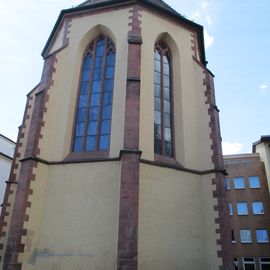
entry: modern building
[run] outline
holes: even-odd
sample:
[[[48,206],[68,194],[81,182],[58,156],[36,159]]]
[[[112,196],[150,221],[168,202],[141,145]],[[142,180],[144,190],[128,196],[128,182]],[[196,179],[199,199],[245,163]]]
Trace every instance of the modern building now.
[[[203,270],[232,269],[233,263],[228,260],[228,249],[230,237],[224,182],[224,171],[221,149],[218,110],[215,101],[213,75],[207,68],[204,48],[203,27],[185,18],[161,0],[86,1],[77,7],[61,11],[56,23],[42,53],[45,61],[41,82],[28,94],[24,120],[19,132],[15,164],[13,168],[2,215],[0,247],[2,269],[45,270],[87,270],[91,269],[146,270],[176,269]]]
[[[252,269],[266,270],[270,270],[270,244],[269,240],[270,234],[270,208],[269,185],[267,179],[267,170],[269,173],[269,159],[267,159],[265,153],[269,153],[269,142],[264,135],[261,140],[253,145],[253,154],[244,154],[224,156],[224,162],[228,175],[226,181],[226,186],[227,190],[226,195],[227,198],[230,218],[231,240],[231,260],[234,261],[235,269],[254,270]]]
[[[15,147],[15,142],[5,136],[1,134],[0,135],[0,200],[1,204],[3,202],[6,185],[6,181],[8,181],[12,163]]]

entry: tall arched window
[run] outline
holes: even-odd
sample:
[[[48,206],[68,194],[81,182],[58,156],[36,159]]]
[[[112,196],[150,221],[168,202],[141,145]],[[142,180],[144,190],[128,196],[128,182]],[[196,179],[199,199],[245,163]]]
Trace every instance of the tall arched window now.
[[[172,108],[172,96],[171,63],[171,56],[169,48],[166,43],[162,42],[158,42],[155,46],[154,55],[154,150],[155,154],[159,154],[164,156],[173,157],[173,149]]]
[[[111,39],[105,36],[99,36],[92,41],[86,50],[83,61],[80,84],[80,90],[77,103],[76,123],[75,127],[73,143],[73,152],[98,151],[105,151],[109,149],[111,124],[112,99],[114,80],[115,54],[115,46]]]

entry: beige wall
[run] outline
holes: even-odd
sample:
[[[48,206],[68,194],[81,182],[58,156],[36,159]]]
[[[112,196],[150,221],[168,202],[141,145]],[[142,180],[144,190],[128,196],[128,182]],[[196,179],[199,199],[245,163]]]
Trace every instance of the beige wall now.
[[[215,234],[215,227],[213,223],[215,216],[213,206],[214,200],[210,198],[212,187],[209,177],[202,177],[188,173],[181,172],[176,170],[141,164],[140,169],[140,193],[139,216],[139,270],[146,270],[152,269],[159,270],[167,269],[174,270],[178,269],[203,270],[216,270],[221,263],[217,256],[217,248]]]
[[[203,81],[204,77],[203,70],[193,59],[193,53],[191,49],[191,32],[179,25],[167,19],[160,16],[156,16],[148,11],[142,11],[142,34],[143,42],[142,49],[141,90],[141,101],[140,108],[141,112],[140,123],[140,148],[143,152],[142,157],[145,159],[154,160],[153,140],[154,104],[153,82],[154,70],[153,62],[154,56],[154,45],[157,40],[164,40],[168,44],[172,52],[173,72],[174,110],[176,160],[187,167],[200,170],[205,170],[213,167],[211,159],[212,152],[210,146],[210,136],[208,108],[205,104],[205,101]]]
[[[40,164],[35,171],[37,175],[37,179],[30,184],[34,191],[30,199],[32,207],[26,211],[30,216],[30,221],[24,224],[28,231],[26,238],[24,239],[25,247],[25,252],[20,257],[20,261],[23,262],[23,270],[29,270],[33,269],[38,270],[62,270],[114,269],[116,257],[117,241],[117,234],[119,195],[119,162],[104,162],[99,163],[78,164],[70,165],[57,165],[48,167]]]

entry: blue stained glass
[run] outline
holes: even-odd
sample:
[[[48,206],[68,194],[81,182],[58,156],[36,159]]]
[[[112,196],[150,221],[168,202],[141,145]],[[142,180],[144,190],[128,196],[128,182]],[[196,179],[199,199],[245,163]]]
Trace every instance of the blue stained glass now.
[[[77,137],[76,135],[74,142],[73,151],[78,152],[82,152],[83,150],[82,144],[83,140],[83,137]]]
[[[103,101],[103,106],[107,105],[111,105],[112,101],[112,93],[110,92],[106,92],[105,94],[104,92]]]
[[[80,94],[83,95],[87,95],[88,93],[88,82],[82,82],[81,85]]]
[[[84,122],[78,122],[76,125],[76,131],[75,136],[83,136],[84,134],[84,125],[85,127]]]
[[[154,109],[157,111],[161,111],[161,99],[159,97],[155,97],[154,100]]]
[[[115,53],[110,53],[107,57],[107,66],[114,66],[115,64]]]
[[[110,119],[111,117],[111,106],[103,106],[102,117],[102,119]]]
[[[171,108],[170,107],[171,105],[169,101],[164,100],[164,104],[163,102],[164,107],[164,111],[165,113],[169,113],[170,115]]]
[[[87,105],[86,106],[87,102],[87,96],[85,95],[81,95],[79,98],[79,108],[86,107]]]
[[[96,148],[96,136],[87,136],[86,139],[86,150],[89,151],[94,151]]]
[[[170,89],[166,87],[164,87],[164,93],[163,91],[164,96],[164,100],[165,99],[169,101],[170,101]]]
[[[166,87],[170,87],[170,77],[165,75],[163,77],[164,86]]]
[[[92,93],[99,93],[100,92],[101,82],[99,81],[93,81],[92,84]]]
[[[97,57],[95,61],[95,69],[100,68],[102,68],[103,64],[103,61],[104,57],[103,56],[101,57]]]
[[[93,79],[96,80],[101,80],[102,78],[102,69],[98,68],[100,69],[94,69],[94,74]]]
[[[154,63],[154,70],[158,72],[161,72],[161,64],[159,60],[155,60]]]
[[[161,88],[159,84],[155,84],[154,87],[154,96],[157,97],[161,97],[161,91],[160,90]]]
[[[104,37],[100,37],[97,42],[97,46],[105,45],[105,41]]]
[[[93,106],[98,106],[100,102],[100,94],[92,94],[91,96],[91,100],[90,105]]]
[[[85,57],[84,60],[84,70],[87,69],[91,69],[92,61],[92,57],[90,57],[89,55]]]
[[[155,49],[154,58],[154,59],[159,60],[161,59],[159,52],[156,50]]]
[[[98,120],[99,116],[99,107],[95,106],[97,107],[91,107],[89,113],[89,120]]]
[[[100,137],[100,144],[99,146],[100,150],[106,150],[110,147],[109,146],[110,135],[103,135],[101,136]]]
[[[106,70],[106,78],[113,78],[114,76],[114,67],[107,67]]]
[[[96,57],[99,57],[104,55],[104,47],[105,49],[104,45],[100,45],[98,41],[98,46],[96,48]]]
[[[104,83],[104,91],[107,92],[111,92],[113,90],[113,86],[114,80],[112,79],[106,79]]]
[[[90,121],[88,127],[87,131],[87,135],[95,135],[97,134],[98,126],[98,121]]]
[[[154,74],[154,81],[156,84],[160,84],[161,82],[161,77],[160,79],[161,75],[160,73],[155,71]]]
[[[89,69],[85,69],[83,72],[82,77],[82,81],[85,81],[83,82],[88,81],[90,80],[90,70]]]
[[[112,121],[108,120],[103,120],[101,123],[101,129],[100,133],[103,134],[110,134],[110,122]]]
[[[77,112],[77,121],[80,122],[85,120],[86,114],[86,108],[79,108]]]

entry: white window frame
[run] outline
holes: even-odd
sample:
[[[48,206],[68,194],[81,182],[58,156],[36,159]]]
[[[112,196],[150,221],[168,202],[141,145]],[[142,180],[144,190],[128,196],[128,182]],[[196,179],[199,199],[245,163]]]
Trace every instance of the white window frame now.
[[[246,270],[246,265],[248,265],[252,264],[253,265],[255,270],[256,270],[256,263],[255,258],[251,257],[243,257],[242,260],[243,266],[243,270]],[[253,259],[253,261],[246,261],[245,263],[245,259]]]
[[[234,267],[238,266],[237,267],[238,270],[239,268],[239,258],[237,257],[236,256],[233,260]]]
[[[240,232],[240,239],[241,243],[245,243],[243,244],[248,243],[246,244],[251,243],[252,243],[252,234],[250,229],[241,229]],[[247,241],[242,239],[242,235],[241,232],[245,232],[243,231],[251,233],[250,234],[250,240]]]
[[[237,204],[236,202],[237,214],[238,215],[243,216],[244,214],[244,216],[248,215],[248,204],[245,202],[238,202]],[[242,213],[239,211],[240,207],[241,204],[241,206],[245,205],[245,209],[246,211]]]
[[[267,229],[256,229],[256,237],[257,243],[269,243],[269,237]],[[257,232],[259,231],[263,231],[266,232],[267,238],[267,240],[265,240],[259,241]]]
[[[245,186],[245,181],[244,177],[240,176],[238,177],[233,178],[234,185],[234,189],[245,189],[246,185]],[[243,186],[237,187],[236,184],[237,180],[241,180],[239,179],[243,180]]]
[[[252,210],[254,215],[263,215],[264,213],[264,206],[262,201],[255,201],[257,202],[252,202]],[[255,214],[254,207],[255,204],[261,204],[262,208],[262,212],[256,213]]]
[[[232,216],[233,214],[233,207],[232,203],[228,203],[229,211],[229,216]]]
[[[270,257],[261,257],[260,259],[259,257],[260,270],[262,270],[262,265],[269,265],[270,264],[270,258]],[[262,262],[262,259],[268,259],[269,261],[265,262]]]
[[[251,189],[257,188],[261,188],[261,184],[260,177],[255,175],[253,176],[249,176],[248,178],[249,188],[253,188]],[[257,178],[258,180],[259,185],[252,186],[251,184],[251,180],[249,180],[253,178]]]

